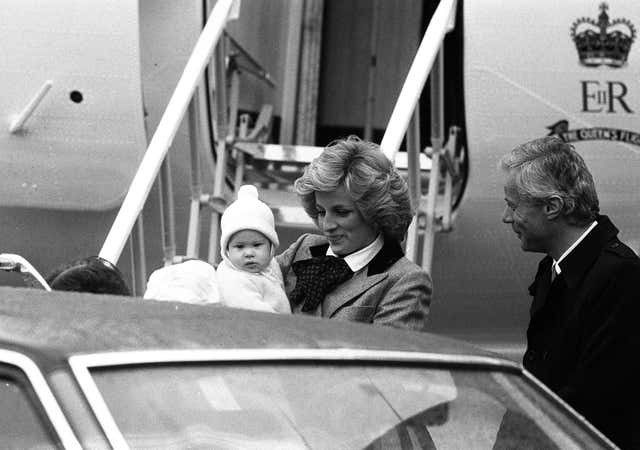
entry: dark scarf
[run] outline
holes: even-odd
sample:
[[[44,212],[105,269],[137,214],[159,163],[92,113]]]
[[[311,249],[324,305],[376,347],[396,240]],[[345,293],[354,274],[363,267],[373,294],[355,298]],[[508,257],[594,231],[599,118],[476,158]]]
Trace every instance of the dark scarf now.
[[[329,293],[339,285],[351,278],[353,273],[347,264],[344,259],[326,255],[323,255],[304,260],[294,262],[291,267],[297,278],[295,287],[290,296],[291,301],[295,304],[302,304],[302,311],[307,312],[315,310],[325,297]]]
[[[339,285],[350,279],[353,273],[343,259],[325,255],[330,244],[320,244],[309,248],[312,258],[294,262],[291,267],[297,278],[296,284],[289,297],[292,303],[298,305],[303,304],[302,311],[307,312],[315,310],[325,297]],[[399,259],[403,256],[402,248],[394,239],[385,238],[383,247],[368,264],[367,275],[371,276],[384,272]]]

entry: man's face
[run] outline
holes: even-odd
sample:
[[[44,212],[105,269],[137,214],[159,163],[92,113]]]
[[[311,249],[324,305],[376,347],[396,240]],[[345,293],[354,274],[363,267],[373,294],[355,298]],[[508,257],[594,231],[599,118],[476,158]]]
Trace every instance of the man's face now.
[[[511,175],[506,182],[504,189],[506,206],[502,216],[502,221],[506,224],[510,224],[514,232],[521,242],[521,248],[525,251],[547,253],[551,236],[551,228],[544,211],[544,205],[528,202],[521,199],[518,194],[513,175]]]

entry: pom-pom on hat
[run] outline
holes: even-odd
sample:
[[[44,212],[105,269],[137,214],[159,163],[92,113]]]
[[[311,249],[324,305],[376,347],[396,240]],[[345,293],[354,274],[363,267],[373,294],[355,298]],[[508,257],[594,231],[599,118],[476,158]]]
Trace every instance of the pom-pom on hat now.
[[[279,242],[275,227],[275,222],[273,214],[269,206],[259,200],[258,190],[252,185],[242,185],[238,191],[237,200],[228,206],[222,216],[221,221],[221,241],[220,239],[222,257],[226,256],[228,243],[231,237],[237,232],[243,230],[252,230],[260,232],[270,240],[272,244],[272,251],[279,246]]]

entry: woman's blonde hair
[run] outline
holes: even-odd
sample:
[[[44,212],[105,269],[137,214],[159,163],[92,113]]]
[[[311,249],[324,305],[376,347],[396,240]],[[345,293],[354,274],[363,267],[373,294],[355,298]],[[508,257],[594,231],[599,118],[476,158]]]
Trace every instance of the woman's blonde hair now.
[[[322,153],[306,167],[303,175],[295,181],[295,189],[307,214],[317,223],[318,213],[316,207],[315,192],[330,192],[336,190],[342,184],[367,222],[374,225],[385,237],[401,242],[404,238],[413,215],[407,184],[376,144],[362,140],[355,136],[349,136],[348,138],[334,141],[327,146]]]

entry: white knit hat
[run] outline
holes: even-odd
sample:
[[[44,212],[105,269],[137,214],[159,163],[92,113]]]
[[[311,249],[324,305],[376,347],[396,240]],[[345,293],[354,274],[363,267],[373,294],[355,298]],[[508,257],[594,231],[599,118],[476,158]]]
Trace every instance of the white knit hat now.
[[[149,278],[144,296],[145,299],[150,299],[166,301],[177,301],[195,304],[201,304],[220,303],[220,297],[215,270],[212,265],[200,260],[190,260],[161,268],[153,272]]]
[[[232,235],[241,230],[254,230],[260,232],[270,240],[272,244],[272,251],[279,246],[279,242],[275,227],[275,222],[273,214],[270,208],[263,202],[259,200],[258,190],[252,185],[242,185],[238,191],[237,200],[227,207],[221,219],[221,232],[220,247],[223,258],[226,256],[228,242]]]

